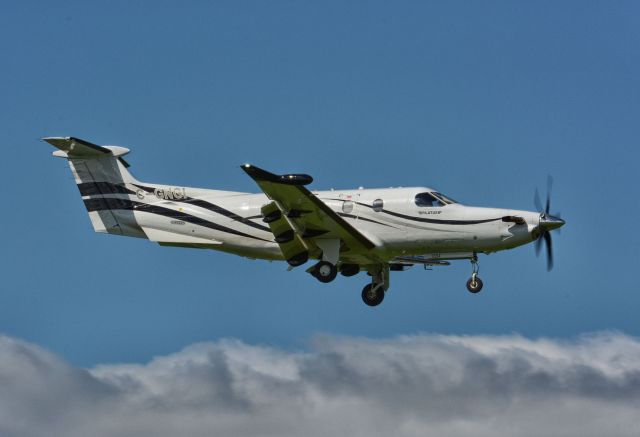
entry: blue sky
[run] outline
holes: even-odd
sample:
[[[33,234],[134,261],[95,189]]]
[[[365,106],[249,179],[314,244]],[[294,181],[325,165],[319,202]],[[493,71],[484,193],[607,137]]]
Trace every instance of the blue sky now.
[[[580,333],[612,329],[639,336],[637,279],[639,236],[634,227],[639,213],[637,172],[640,105],[640,6],[634,2],[440,2],[108,2],[64,2],[5,2],[0,20],[3,157],[0,172],[5,198],[2,217],[0,332],[42,345],[80,367],[107,362],[142,362],[193,343],[231,337],[281,348],[302,348],[317,333],[383,338],[416,333],[472,334],[522,334],[526,336],[574,337]],[[65,162],[51,157],[52,148],[38,138],[58,135],[129,147],[133,174],[145,181],[253,192],[258,188],[237,166],[248,161],[277,172],[304,172],[313,175],[315,189],[430,185],[466,204],[532,209],[534,187],[544,188],[547,173],[555,177],[552,211],[561,211],[568,224],[554,238],[557,268],[549,274],[530,246],[480,258],[485,288],[479,295],[469,295],[464,286],[471,269],[467,262],[425,272],[418,268],[392,275],[392,289],[381,307],[370,309],[359,300],[366,277],[342,278],[326,286],[301,271],[287,272],[284,264],[247,260],[222,253],[165,248],[146,241],[94,234]]]

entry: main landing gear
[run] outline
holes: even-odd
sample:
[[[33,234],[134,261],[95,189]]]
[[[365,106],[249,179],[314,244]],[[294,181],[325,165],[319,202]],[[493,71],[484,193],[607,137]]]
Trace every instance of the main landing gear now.
[[[362,299],[365,304],[372,307],[380,304],[384,299],[386,291],[389,287],[389,265],[374,265],[367,267],[368,274],[371,276],[371,282],[364,287],[362,291]],[[336,265],[326,260],[321,260],[307,271],[321,282],[326,283],[333,281],[337,277],[338,269]],[[356,274],[360,271],[360,266],[356,264],[340,264],[340,272],[345,276],[352,276]]]
[[[333,281],[336,277],[338,272],[337,267],[333,264],[327,261],[319,261],[313,268],[311,272],[312,275],[321,282],[326,283]]]
[[[472,259],[471,257],[472,269],[473,267],[471,278],[467,281],[466,286],[469,292],[473,293],[477,293],[481,291],[483,287],[483,282],[478,275],[479,269],[477,257],[475,253]]]
[[[340,239],[328,239],[324,240],[322,239],[315,242],[322,251],[322,256],[320,261],[310,269],[310,273],[321,282],[328,283],[332,281],[336,278],[338,271],[337,266],[340,254]]]

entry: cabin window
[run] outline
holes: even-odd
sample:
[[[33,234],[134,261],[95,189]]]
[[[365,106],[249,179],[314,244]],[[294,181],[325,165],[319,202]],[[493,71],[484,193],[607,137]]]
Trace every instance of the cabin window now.
[[[381,199],[377,199],[373,201],[372,207],[374,211],[379,212],[383,210],[383,200]]]
[[[417,206],[422,207],[436,207],[443,206],[444,203],[428,192],[423,192],[425,193],[420,193],[415,196],[415,202]]]
[[[342,209],[343,213],[349,214],[353,211],[354,207],[354,202],[348,200],[343,202]]]

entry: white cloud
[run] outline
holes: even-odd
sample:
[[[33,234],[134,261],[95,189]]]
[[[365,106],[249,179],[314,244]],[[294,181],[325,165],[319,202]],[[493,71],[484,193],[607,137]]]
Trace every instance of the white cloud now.
[[[7,337],[0,337],[0,436],[220,436],[486,436],[640,436],[640,340],[618,333],[598,333],[570,341],[542,339],[532,340],[517,336],[461,336],[417,335],[384,340],[326,337],[317,337],[309,351],[298,352],[248,345],[234,339],[193,345],[175,354],[156,358],[147,364],[101,365],[89,370],[75,368],[37,346]]]

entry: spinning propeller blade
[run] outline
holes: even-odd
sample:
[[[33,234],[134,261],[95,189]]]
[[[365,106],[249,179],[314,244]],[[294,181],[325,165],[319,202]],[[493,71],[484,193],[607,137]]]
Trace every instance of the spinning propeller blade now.
[[[539,235],[534,244],[536,255],[539,256],[541,247],[544,241],[546,247],[547,261],[547,270],[550,271],[553,267],[553,251],[552,238],[550,232],[551,230],[558,229],[565,224],[565,221],[560,218],[560,214],[551,215],[550,213],[551,199],[551,192],[553,184],[553,178],[548,174],[547,181],[547,194],[545,208],[543,209],[537,187],[534,194],[534,202],[535,206],[540,213],[540,218],[538,227]]]
[[[551,271],[553,267],[553,259],[552,240],[550,232],[549,233],[548,231],[543,234],[547,250],[547,271]]]
[[[536,256],[539,256],[542,244],[542,238],[539,238],[543,235],[541,234],[536,240],[534,243],[535,250]]]
[[[534,197],[534,205],[537,211],[542,211],[543,209],[539,194],[537,187],[535,190]]]
[[[549,174],[547,177],[547,193],[546,206],[545,211],[546,215],[549,215],[550,211],[550,204],[551,192],[553,183],[553,179]]]

